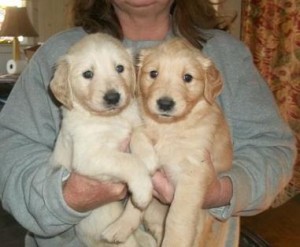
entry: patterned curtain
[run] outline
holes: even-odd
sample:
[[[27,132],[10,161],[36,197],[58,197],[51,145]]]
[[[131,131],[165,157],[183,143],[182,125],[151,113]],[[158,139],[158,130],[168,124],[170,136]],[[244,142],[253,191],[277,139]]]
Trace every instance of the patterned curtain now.
[[[261,73],[267,81],[275,96],[281,113],[284,118],[289,124],[294,132],[297,139],[298,157],[295,166],[294,175],[290,183],[285,190],[276,199],[273,206],[278,206],[296,194],[300,192],[300,12],[300,0],[242,0],[242,39],[249,47],[254,57],[254,61]]]

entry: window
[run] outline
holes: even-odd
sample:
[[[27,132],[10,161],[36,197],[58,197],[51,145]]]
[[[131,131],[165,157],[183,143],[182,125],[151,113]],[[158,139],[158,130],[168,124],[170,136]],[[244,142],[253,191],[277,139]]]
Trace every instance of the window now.
[[[0,0],[0,28],[1,30],[1,25],[4,20],[5,10],[5,8],[9,6],[13,6],[22,7],[26,5],[25,2],[25,0]],[[0,37],[0,43],[6,42],[12,39],[13,38],[4,37]]]

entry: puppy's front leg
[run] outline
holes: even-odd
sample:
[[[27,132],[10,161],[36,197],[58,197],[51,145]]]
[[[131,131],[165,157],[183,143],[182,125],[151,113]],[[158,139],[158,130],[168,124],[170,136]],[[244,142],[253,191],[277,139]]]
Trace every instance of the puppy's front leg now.
[[[129,189],[132,193],[133,202],[140,208],[145,208],[151,200],[152,196],[152,182],[149,173],[140,160],[132,154],[109,150],[102,148],[100,151],[91,147],[77,155],[74,151],[73,166],[75,171],[81,174],[103,182],[107,180],[126,182],[128,185]]]
[[[176,186],[174,198],[167,217],[165,229],[165,235],[163,240],[162,247],[192,247],[196,236],[196,230],[203,232],[203,223],[201,218],[205,216],[205,212],[202,208],[204,198],[207,186],[210,180],[209,176],[206,178],[206,172],[205,165],[200,165],[190,164],[188,161],[182,164],[183,170],[182,174],[179,175]]]
[[[153,198],[151,202],[147,208],[146,208],[143,221],[146,228],[154,237],[156,240],[158,246],[161,246],[162,238],[163,240],[164,231],[164,227],[167,214],[169,207],[159,202],[157,199]]]
[[[124,242],[133,231],[136,230],[140,223],[143,213],[144,212],[134,206],[129,200],[122,215],[105,230],[102,234],[103,238],[109,242],[113,242],[115,241],[120,242]],[[158,159],[150,139],[146,135],[144,131],[143,127],[136,128],[131,136],[130,148],[132,153],[139,157],[139,158],[144,164],[146,169],[148,169],[149,173],[152,174],[157,170],[158,166]],[[162,223],[159,227],[156,225],[152,227],[160,229],[155,230],[158,232],[162,227]],[[157,216],[157,213],[153,214]]]
[[[130,144],[130,148],[132,153],[138,156],[140,160],[142,160],[150,173],[150,174],[154,174],[154,172],[158,169],[159,165],[158,158],[156,153],[154,149],[152,141],[149,139],[145,132],[145,128],[144,130],[143,127],[137,127],[132,134]]]

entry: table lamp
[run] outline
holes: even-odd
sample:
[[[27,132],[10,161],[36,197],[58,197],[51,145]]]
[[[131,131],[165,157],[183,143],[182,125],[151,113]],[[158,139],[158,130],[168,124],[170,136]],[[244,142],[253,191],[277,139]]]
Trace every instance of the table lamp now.
[[[30,21],[28,16],[26,7],[7,7],[5,12],[5,16],[0,32],[0,36],[14,37],[13,38],[13,60],[17,61],[20,60],[20,44],[18,38],[18,36],[30,37],[36,37],[39,35],[38,34],[33,27]]]

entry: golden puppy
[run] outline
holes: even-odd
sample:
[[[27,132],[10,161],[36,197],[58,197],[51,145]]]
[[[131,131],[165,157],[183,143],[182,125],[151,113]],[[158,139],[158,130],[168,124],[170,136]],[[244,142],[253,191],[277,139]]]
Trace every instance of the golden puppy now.
[[[226,227],[226,223],[219,222],[210,215],[207,210],[202,209],[204,198],[215,174],[207,160],[207,153],[210,153],[215,170],[219,172],[230,169],[232,161],[232,148],[228,126],[222,113],[215,101],[217,96],[221,93],[223,84],[219,73],[211,61],[198,50],[194,48],[182,39],[176,38],[151,49],[141,51],[138,73],[138,83],[140,104],[144,126],[133,134],[131,144],[131,151],[139,155],[152,174],[158,169],[163,169],[167,176],[175,186],[175,196],[170,208],[153,199],[144,215],[144,222],[147,229],[155,236],[158,246],[169,247],[224,246],[222,235]],[[123,225],[129,221],[125,215],[130,215],[131,222],[136,228],[142,213],[135,208],[129,202],[126,211],[119,220],[109,227],[115,239],[126,239],[123,232],[117,232],[118,224]]]
[[[62,103],[63,117],[61,129],[55,147],[52,158],[53,165],[63,166],[69,170],[102,181],[126,182],[132,194],[132,200],[136,206],[143,208],[149,203],[152,197],[152,183],[148,172],[139,159],[132,154],[126,153],[120,151],[122,143],[129,138],[134,127],[140,124],[137,106],[133,98],[133,87],[135,83],[135,72],[131,56],[119,41],[106,34],[95,34],[87,36],[71,47],[68,53],[60,60],[50,87],[55,97]],[[88,247],[101,246],[119,246],[130,247],[139,246],[135,238],[131,235],[124,244],[109,244],[101,238],[101,234],[108,225],[119,217],[123,210],[122,202],[114,202],[96,209],[85,219],[80,222],[76,227],[77,234]]]

